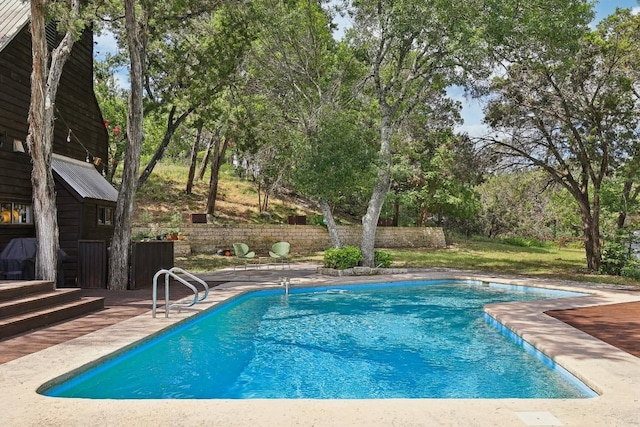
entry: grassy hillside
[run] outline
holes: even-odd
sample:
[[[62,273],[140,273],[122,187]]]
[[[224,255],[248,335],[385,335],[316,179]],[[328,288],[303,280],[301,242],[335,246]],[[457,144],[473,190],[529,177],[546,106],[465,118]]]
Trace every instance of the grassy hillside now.
[[[190,221],[190,213],[205,213],[209,183],[209,173],[205,174],[204,180],[195,181],[192,194],[185,194],[188,166],[164,163],[158,165],[149,179],[137,194],[136,209],[134,215],[134,224],[140,226],[155,224],[178,228],[180,223]],[[217,224],[262,223],[286,223],[288,215],[305,215],[310,219],[320,215],[319,211],[315,205],[307,200],[288,194],[269,195],[268,213],[259,213],[259,198],[256,184],[235,175],[230,165],[224,165],[221,173],[215,214],[213,222]]]

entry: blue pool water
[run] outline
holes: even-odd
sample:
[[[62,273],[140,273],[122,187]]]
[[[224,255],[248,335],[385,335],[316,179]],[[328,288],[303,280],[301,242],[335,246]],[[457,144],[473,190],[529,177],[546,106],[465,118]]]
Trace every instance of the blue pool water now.
[[[391,398],[579,398],[593,396],[590,391],[556,369],[550,369],[551,362],[533,351],[526,351],[484,318],[482,307],[488,303],[526,300],[565,296],[570,293],[512,286],[481,286],[480,282],[456,281],[431,281],[366,285],[308,290],[296,289],[287,297],[279,290],[257,292],[225,304],[44,392],[47,396],[124,399],[180,398],[303,398],[326,399]]]

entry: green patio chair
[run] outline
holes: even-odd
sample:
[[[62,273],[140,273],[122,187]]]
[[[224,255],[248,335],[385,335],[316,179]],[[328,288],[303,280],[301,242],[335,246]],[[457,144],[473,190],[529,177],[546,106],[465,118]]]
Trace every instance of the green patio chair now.
[[[248,261],[251,259],[255,258],[255,252],[249,250],[248,244],[243,243],[233,243],[234,252],[236,257],[244,261],[245,270],[246,270]],[[235,271],[236,266],[234,266]]]
[[[290,244],[287,242],[281,241],[283,242],[278,242],[274,244],[269,252],[270,257],[277,260],[282,264],[282,268],[284,269],[284,262],[291,268],[288,260],[288,256],[290,251]]]

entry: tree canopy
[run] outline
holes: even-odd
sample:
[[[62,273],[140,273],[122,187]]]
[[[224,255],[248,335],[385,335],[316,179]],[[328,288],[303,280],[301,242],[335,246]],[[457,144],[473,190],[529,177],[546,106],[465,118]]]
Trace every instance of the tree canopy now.
[[[314,0],[205,1],[201,0],[154,2],[127,0],[125,14],[118,2],[111,2],[111,25],[123,47],[127,44],[132,73],[140,82],[142,93],[134,92],[133,79],[130,99],[145,99],[129,106],[129,122],[126,127],[128,148],[142,142],[143,128],[134,118],[144,113],[155,130],[144,130],[150,137],[144,152],[155,154],[136,182],[141,186],[181,125],[191,129],[190,136],[208,134],[218,145],[210,160],[215,175],[227,151],[250,162],[262,210],[267,210],[269,194],[285,187],[315,199],[321,207],[336,247],[341,245],[332,216],[333,208],[347,200],[367,200],[361,208],[363,231],[361,247],[365,265],[372,266],[376,226],[382,212],[397,216],[401,205],[414,216],[412,224],[463,224],[466,231],[484,229],[476,221],[486,213],[487,191],[499,192],[498,186],[477,187],[501,172],[523,177],[538,169],[573,198],[580,215],[589,269],[597,270],[600,260],[601,193],[605,188],[607,209],[619,209],[619,225],[640,192],[637,182],[638,83],[638,17],[621,10],[592,29],[593,5],[589,0],[475,1],[345,0],[337,2]],[[455,86],[472,95],[488,95],[485,120],[494,133],[479,141],[452,130],[460,121],[459,104],[451,100],[448,90]],[[339,41],[333,36],[335,13],[344,13],[352,24]],[[119,17],[135,13],[137,19],[124,26]],[[114,109],[123,102],[104,89]],[[125,166],[137,170],[135,149]],[[216,196],[215,179],[212,175],[210,198]],[[193,145],[191,158],[196,162],[199,145]],[[114,161],[121,156],[115,144]]]
[[[576,201],[581,213],[588,268],[597,271],[600,263],[600,192],[604,181],[615,170],[636,161],[639,122],[638,101],[633,89],[634,83],[627,71],[629,56],[635,53],[639,33],[621,32],[621,16],[616,15],[600,23],[595,31],[584,31],[571,55],[546,59],[546,54],[509,64],[504,75],[494,79],[490,89],[497,95],[488,105],[486,120],[499,133],[490,140],[490,145],[504,160],[510,159],[521,167],[532,166],[544,170],[570,193]],[[638,20],[626,12],[626,20]]]

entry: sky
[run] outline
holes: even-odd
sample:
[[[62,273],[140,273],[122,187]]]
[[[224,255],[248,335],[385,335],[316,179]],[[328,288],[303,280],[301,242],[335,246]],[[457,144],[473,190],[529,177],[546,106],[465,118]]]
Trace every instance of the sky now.
[[[482,101],[466,98],[462,90],[455,88],[448,91],[450,97],[460,101],[463,105],[462,116],[464,123],[456,128],[457,131],[468,133],[471,137],[484,135],[486,132],[486,127],[482,124],[483,114],[482,110],[483,106]],[[640,13],[640,6],[637,0],[600,0],[595,7],[595,23],[615,12],[615,8],[628,8],[637,9]],[[105,54],[108,52],[114,53],[117,49],[116,42],[111,34],[107,33],[100,35],[96,35],[94,39],[96,43],[94,55],[97,59],[103,59]],[[124,87],[128,86],[128,76],[124,69],[116,75],[117,81]]]

